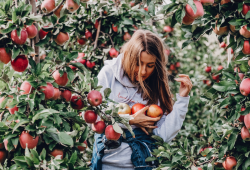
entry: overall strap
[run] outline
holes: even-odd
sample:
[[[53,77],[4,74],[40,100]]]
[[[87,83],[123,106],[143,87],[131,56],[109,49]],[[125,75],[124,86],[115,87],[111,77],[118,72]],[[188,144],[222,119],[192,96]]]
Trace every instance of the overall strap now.
[[[135,138],[134,139],[128,130],[125,130],[126,135],[126,139],[122,138],[119,138],[124,142],[128,143],[132,150],[131,160],[134,165],[135,170],[152,170],[152,169],[157,167],[158,166],[158,162],[157,161],[153,161],[149,163],[146,163],[145,160],[146,158],[151,156],[150,152],[152,152],[152,150],[156,148],[156,145],[152,144],[156,142],[155,140],[148,135],[147,135],[139,128],[137,128],[133,130],[135,134]]]

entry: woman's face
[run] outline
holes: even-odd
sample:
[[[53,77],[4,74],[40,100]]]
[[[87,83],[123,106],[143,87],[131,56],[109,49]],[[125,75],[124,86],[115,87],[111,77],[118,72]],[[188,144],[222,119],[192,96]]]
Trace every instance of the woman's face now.
[[[153,57],[155,56],[149,54],[146,52],[141,52],[140,61],[141,59],[141,71],[140,75],[141,75],[143,81],[145,80],[151,75],[155,68],[156,61],[156,57]],[[135,70],[135,77],[136,81],[139,81],[139,75],[138,77],[139,73],[138,74],[139,70],[139,64],[138,62]]]

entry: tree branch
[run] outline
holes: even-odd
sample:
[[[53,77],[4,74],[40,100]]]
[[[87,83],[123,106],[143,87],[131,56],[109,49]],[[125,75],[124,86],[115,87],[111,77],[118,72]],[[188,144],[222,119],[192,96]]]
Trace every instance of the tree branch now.
[[[168,17],[174,14],[177,10],[177,9],[173,11],[162,18],[158,19],[153,19],[153,21],[158,21],[166,18],[167,17]]]
[[[101,26],[101,21],[100,19],[98,26],[96,37],[94,45],[94,49],[93,49],[94,51],[97,47],[98,40]]]
[[[51,15],[57,10],[58,10],[65,1],[66,0],[62,0],[60,3],[55,9],[48,13],[43,14],[42,16],[47,16]]]
[[[2,120],[2,118],[5,111],[2,111],[1,115],[0,113],[0,123]]]
[[[86,98],[86,96],[81,94],[81,93],[73,90],[69,88],[61,86],[59,86],[59,88],[68,90],[75,93],[79,95],[83,98]]]
[[[215,157],[210,160],[203,162],[200,164],[198,165],[202,165],[207,163],[211,163],[213,160],[218,158],[219,157]]]
[[[109,36],[110,40],[112,44],[113,49],[114,47],[114,43],[111,36],[109,34],[102,32],[104,31],[99,31],[103,34]]]

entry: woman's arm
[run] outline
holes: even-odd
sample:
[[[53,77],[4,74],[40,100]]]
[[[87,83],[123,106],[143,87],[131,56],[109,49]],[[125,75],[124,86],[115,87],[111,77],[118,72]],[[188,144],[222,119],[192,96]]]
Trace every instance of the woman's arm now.
[[[173,108],[172,112],[170,113],[166,116],[162,117],[162,119],[158,122],[157,123],[158,128],[154,129],[153,132],[156,135],[161,137],[166,142],[170,142],[178,133],[181,128],[187,112],[188,110],[188,106],[190,97],[183,97],[178,94],[176,94],[177,100],[174,105]]]

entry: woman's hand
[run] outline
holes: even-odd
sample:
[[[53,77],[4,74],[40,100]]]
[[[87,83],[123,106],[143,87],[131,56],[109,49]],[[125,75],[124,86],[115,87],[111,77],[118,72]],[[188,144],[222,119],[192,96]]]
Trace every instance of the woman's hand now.
[[[191,81],[188,75],[183,74],[179,74],[179,77],[181,78],[175,78],[176,81],[181,82],[179,91],[179,95],[183,97],[187,97],[192,88],[192,86],[193,86]]]
[[[145,128],[149,128],[153,129],[158,127],[153,125],[155,124],[155,122],[159,121],[161,117],[153,118],[150,117],[145,115],[146,110],[148,110],[149,106],[147,106],[142,109],[138,111],[134,114],[131,116],[135,118],[129,121],[130,125],[135,125],[139,127],[148,135],[149,135],[149,134]]]

